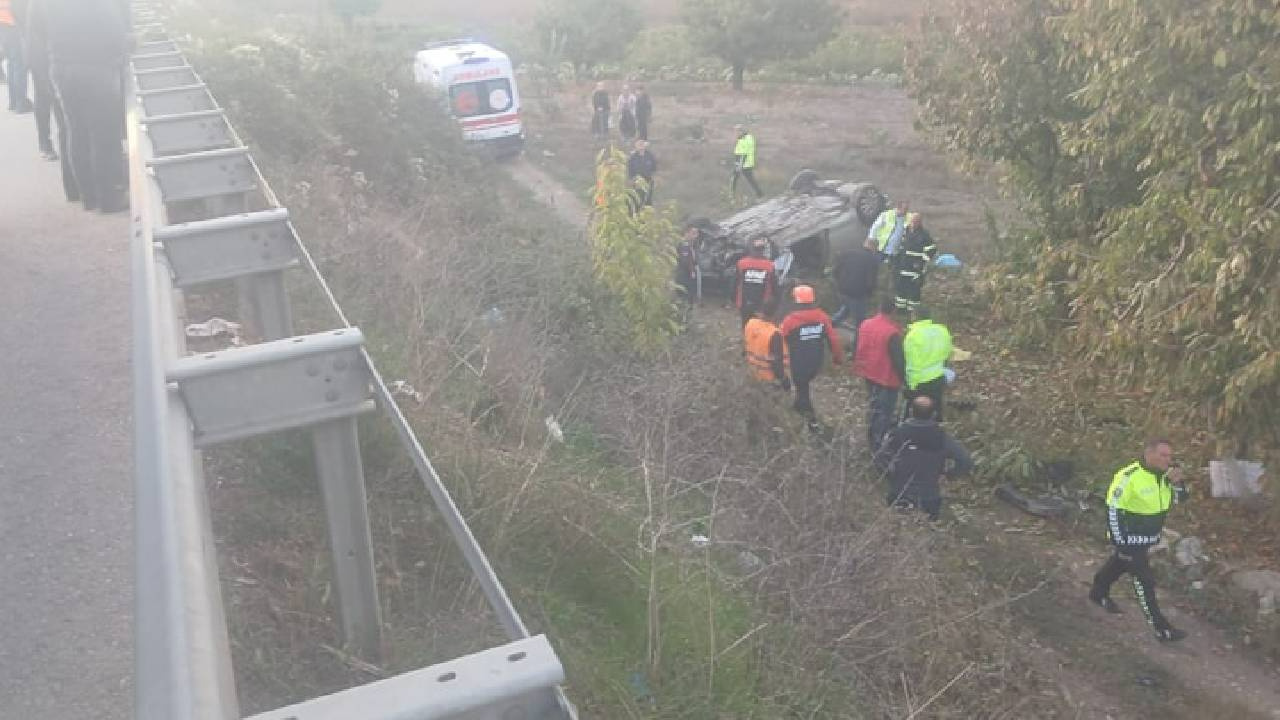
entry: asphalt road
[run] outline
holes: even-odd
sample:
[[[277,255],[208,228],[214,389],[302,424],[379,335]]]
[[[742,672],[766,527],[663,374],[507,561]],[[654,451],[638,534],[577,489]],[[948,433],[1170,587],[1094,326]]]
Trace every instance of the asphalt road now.
[[[0,305],[5,315],[0,321],[0,566],[0,720],[122,720],[132,715],[132,558],[131,415],[129,399],[128,217],[92,215],[63,200],[58,164],[43,161],[37,153],[33,118],[0,111]]]

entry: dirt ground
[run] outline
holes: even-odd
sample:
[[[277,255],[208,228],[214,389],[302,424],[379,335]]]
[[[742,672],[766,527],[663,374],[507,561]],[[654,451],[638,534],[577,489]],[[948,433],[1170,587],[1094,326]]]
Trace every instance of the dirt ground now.
[[[655,193],[658,204],[675,203],[680,217],[724,217],[746,202],[749,190],[740,184],[737,200],[730,193],[730,160],[735,139],[734,125],[741,122],[750,128],[758,140],[757,178],[766,194],[783,192],[793,174],[807,167],[824,177],[873,182],[890,197],[907,197],[946,252],[968,259],[982,246],[986,231],[983,216],[985,206],[1004,207],[988,185],[956,172],[917,136],[912,124],[915,102],[900,89],[875,85],[846,87],[757,84],[740,93],[725,92],[719,85],[684,83],[650,83],[649,88],[655,107],[650,143],[659,163]],[[580,85],[541,97],[527,97],[525,109],[530,137],[526,159],[584,197],[592,181],[593,157],[606,146],[590,137],[587,99],[592,86]],[[615,129],[611,142],[616,147],[622,142]]]
[[[1245,648],[1238,625],[1225,631],[1207,621],[1206,599],[1162,557],[1157,560],[1163,604],[1175,624],[1191,634],[1182,644],[1167,646],[1154,642],[1124,584],[1113,591],[1126,613],[1113,619],[1084,601],[1091,575],[1105,555],[1098,507],[1061,522],[1035,519],[994,500],[984,479],[952,485],[951,551],[957,571],[974,573],[1012,596],[1042,582],[1044,586],[1008,608],[1024,632],[1026,654],[1037,670],[1057,680],[1068,717],[1099,718],[1174,717],[1280,718],[1280,669]],[[781,192],[792,173],[807,166],[827,176],[873,181],[891,195],[906,195],[923,215],[944,249],[968,261],[980,257],[987,232],[982,209],[991,204],[1007,216],[1009,207],[995,198],[990,178],[970,178],[953,171],[912,127],[913,100],[893,88],[751,88],[739,95],[706,85],[652,85],[656,109],[653,148],[659,159],[658,200],[676,204],[682,215],[724,216],[737,205],[727,190],[727,168],[720,163],[730,152],[734,122],[749,122],[760,140],[760,178],[767,194]],[[949,315],[958,346],[977,351],[980,360],[962,369],[969,383],[956,392],[980,404],[987,420],[961,419],[953,431],[985,448],[993,448],[1001,426],[1026,424],[1026,433],[1107,456],[1123,452],[1102,417],[1131,410],[1118,398],[1071,397],[1072,387],[1042,388],[1054,363],[1032,351],[1013,355],[999,344],[999,330],[973,292],[973,279],[964,274],[936,280],[931,292]],[[586,133],[585,86],[532,100],[527,114],[532,141],[526,159],[512,166],[512,175],[570,219],[585,209],[564,199],[565,188],[584,194],[591,177],[592,157],[603,147]],[[837,374],[823,381],[828,391],[817,391],[819,411],[857,438],[862,391],[849,377]],[[1213,529],[1232,524],[1240,512],[1211,501],[1176,511],[1169,524],[1218,538]],[[734,318],[711,303],[700,310],[709,322],[723,324],[726,336],[736,331]],[[1058,406],[1075,403],[1078,427],[1035,409]],[[1251,552],[1232,558],[1239,566],[1266,567],[1273,563],[1263,554]],[[691,139],[693,127],[701,128],[704,140]]]

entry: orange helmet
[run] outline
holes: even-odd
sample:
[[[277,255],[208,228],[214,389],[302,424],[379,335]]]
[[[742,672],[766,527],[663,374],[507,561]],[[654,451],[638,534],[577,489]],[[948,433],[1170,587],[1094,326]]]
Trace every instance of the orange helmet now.
[[[813,304],[816,300],[815,291],[811,286],[805,285],[797,285],[792,292],[793,300],[798,304]]]

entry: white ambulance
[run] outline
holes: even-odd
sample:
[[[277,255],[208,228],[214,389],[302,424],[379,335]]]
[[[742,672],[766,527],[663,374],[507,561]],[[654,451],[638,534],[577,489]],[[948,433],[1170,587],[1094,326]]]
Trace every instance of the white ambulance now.
[[[506,54],[488,45],[467,38],[431,43],[415,54],[414,77],[417,83],[433,87],[447,100],[451,114],[457,119],[467,140],[490,147],[499,155],[519,153],[523,147],[524,132],[520,116],[519,95],[511,62]]]

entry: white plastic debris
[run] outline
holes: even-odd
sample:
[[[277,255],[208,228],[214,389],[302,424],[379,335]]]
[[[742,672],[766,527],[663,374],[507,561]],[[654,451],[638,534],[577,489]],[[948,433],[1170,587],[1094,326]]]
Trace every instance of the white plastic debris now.
[[[560,443],[564,443],[564,433],[559,423],[553,415],[548,415],[545,419],[545,425],[551,438]]]
[[[691,536],[691,543],[697,547],[705,547],[711,543],[710,538],[704,534],[696,533]]]
[[[1266,470],[1261,462],[1227,459],[1210,461],[1209,468],[1212,496],[1216,498],[1223,497],[1252,497],[1261,494],[1261,480]]]
[[[214,337],[222,335],[228,335],[234,338],[238,338],[241,330],[241,324],[216,317],[214,317],[203,323],[196,323],[188,324],[185,328],[186,337]]]
[[[420,403],[424,402],[425,398],[424,394],[418,391],[410,384],[404,380],[397,380],[390,383],[388,387],[391,391],[393,395],[409,397]]]

